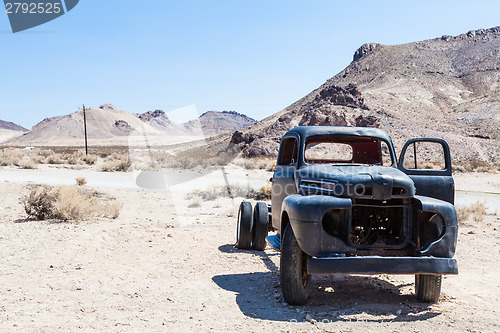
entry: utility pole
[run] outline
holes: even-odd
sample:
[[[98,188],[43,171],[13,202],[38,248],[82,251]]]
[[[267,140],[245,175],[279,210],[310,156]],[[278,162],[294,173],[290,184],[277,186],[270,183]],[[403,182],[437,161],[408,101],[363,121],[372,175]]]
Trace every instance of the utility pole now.
[[[87,156],[88,154],[88,149],[87,134],[86,117],[86,111],[89,110],[90,110],[90,108],[86,108],[84,104],[83,107],[84,108],[79,108],[79,110],[83,110],[84,121],[84,125],[85,143],[85,150]]]

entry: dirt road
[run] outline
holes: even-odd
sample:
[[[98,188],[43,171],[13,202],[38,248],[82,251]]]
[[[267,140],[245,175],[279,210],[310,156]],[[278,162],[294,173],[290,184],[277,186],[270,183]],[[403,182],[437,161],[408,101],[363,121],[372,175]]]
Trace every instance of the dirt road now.
[[[461,221],[457,255],[460,275],[444,277],[441,300],[436,306],[418,303],[413,295],[413,276],[356,276],[314,277],[312,296],[305,306],[288,306],[282,299],[279,284],[279,254],[268,248],[265,252],[239,251],[234,248],[236,208],[241,199],[222,198],[202,203],[201,207],[190,207],[179,193],[110,189],[98,189],[124,203],[120,217],[115,220],[103,219],[77,223],[27,222],[19,199],[26,191],[26,184],[1,181],[0,188],[0,331],[11,332],[99,331],[114,332],[265,332],[380,332],[407,331],[478,332],[499,331],[500,289],[498,260],[500,252],[500,216],[490,212],[481,222]],[[475,178],[464,178],[465,185],[460,183],[462,177],[456,177],[456,182],[470,190],[488,177],[494,182],[498,175],[480,175]]]

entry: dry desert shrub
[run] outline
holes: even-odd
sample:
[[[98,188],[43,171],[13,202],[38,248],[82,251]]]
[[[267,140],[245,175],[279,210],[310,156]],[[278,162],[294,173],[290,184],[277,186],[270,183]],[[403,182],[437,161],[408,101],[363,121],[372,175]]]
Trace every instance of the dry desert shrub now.
[[[76,177],[75,179],[76,183],[78,186],[82,186],[86,184],[87,184],[87,182],[85,178],[83,177]]]
[[[244,158],[235,164],[242,165],[245,169],[249,170],[253,170],[257,169],[261,170],[274,171],[276,164],[276,159],[271,157],[254,157],[250,158]]]
[[[54,151],[50,149],[39,149],[34,151],[35,152],[37,156],[42,156],[40,157],[46,158],[46,157],[51,155],[54,154]]]
[[[425,161],[421,163],[418,165],[419,169],[438,170],[443,170],[445,167],[443,162],[437,161]]]
[[[130,156],[121,154],[113,153],[107,157],[101,165],[100,167],[101,171],[107,172],[120,171],[128,172],[131,168],[131,162],[129,157]]]
[[[73,152],[57,153],[50,150],[39,150],[31,154],[31,158],[35,160],[39,163],[42,163],[56,165],[60,164],[79,165],[85,165],[83,164],[92,165],[97,161],[97,155],[93,154],[85,155],[80,152]]]
[[[102,211],[103,215],[103,217],[114,219],[118,218],[120,212],[121,206],[120,204],[115,201],[111,202],[107,202],[105,203]]]
[[[15,149],[8,149],[10,150],[3,151],[0,155],[0,166],[18,166],[21,160],[24,158],[25,154],[23,151]]]
[[[157,171],[163,168],[165,168],[172,164],[171,161],[173,159],[174,155],[160,149],[142,150],[136,149],[131,152],[133,158],[132,162],[132,166],[134,170],[150,171]]]
[[[37,153],[33,153],[29,155],[31,160],[36,164],[44,164],[45,162],[45,157]]]
[[[0,155],[0,166],[17,166],[22,169],[35,169],[39,162],[37,158],[34,158],[35,155],[30,156],[25,153],[27,152],[17,149],[12,149],[4,151]]]
[[[212,201],[224,197],[232,197],[230,198],[238,197],[250,199],[261,200],[266,200],[270,199],[271,195],[271,185],[269,184],[262,186],[258,191],[250,187],[238,184],[229,186],[221,185],[213,185],[209,186],[204,190],[196,190],[189,192],[185,197],[192,200],[197,197],[202,199],[204,201]]]
[[[194,190],[190,192],[186,195],[186,198],[192,200],[195,198],[199,198],[205,201],[212,201],[222,197],[230,197],[232,192],[231,188],[226,186],[220,185],[221,186],[212,185],[203,190]]]
[[[45,162],[47,164],[55,164],[53,165],[60,164],[64,164],[64,159],[62,154],[56,153],[54,153],[47,156],[46,155]]]
[[[38,220],[54,219],[63,221],[72,220],[78,221],[86,219],[90,217],[101,217],[116,218],[119,213],[119,206],[115,203],[105,202],[101,199],[96,201],[96,193],[84,188],[73,186],[59,186],[55,187],[49,186],[39,186],[34,188],[25,196],[21,200],[28,217]]]
[[[232,162],[239,152],[237,149],[228,147],[225,149],[213,149],[207,146],[193,148],[179,152],[174,155],[163,155],[162,166],[168,168],[174,168],[188,170],[206,169],[207,168],[224,166]]]
[[[203,199],[199,196],[196,195],[192,197],[191,200],[190,205],[189,203],[188,207],[193,208],[197,208],[201,206],[203,202]]]
[[[21,160],[20,160],[17,165],[18,166],[23,169],[35,169],[37,165],[36,161],[31,158],[25,158]]]
[[[86,156],[81,157],[81,160],[87,164],[88,165],[94,165],[96,162],[98,157],[96,156],[98,155],[90,154],[88,155],[84,155]]]
[[[66,164],[73,165],[81,165],[85,163],[82,159],[82,155],[81,157],[78,153],[67,153],[62,155],[62,159]]]
[[[271,183],[267,183],[267,184],[261,187],[257,193],[258,198],[255,199],[257,200],[267,200],[271,199],[272,188],[272,184]]]
[[[487,207],[486,207],[485,203],[478,201],[475,202],[470,205],[465,207],[459,207],[457,208],[457,212],[459,220],[460,221],[464,222],[470,220],[472,217],[472,221],[477,222],[478,222],[482,221],[486,212]]]
[[[454,165],[454,170],[458,172],[491,172],[495,173],[496,171],[500,170],[500,166],[497,164],[490,164],[475,158],[464,162],[455,162]]]

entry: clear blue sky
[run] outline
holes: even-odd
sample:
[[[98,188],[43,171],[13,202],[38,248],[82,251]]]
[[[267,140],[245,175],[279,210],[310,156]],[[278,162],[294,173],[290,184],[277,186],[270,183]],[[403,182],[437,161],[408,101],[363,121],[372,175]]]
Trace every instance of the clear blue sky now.
[[[159,0],[137,1],[113,0],[81,0],[74,9],[56,20],[24,32],[12,34],[5,11],[0,14],[1,65],[0,102],[0,119],[14,122],[29,128],[44,118],[71,113],[84,103],[95,107],[108,102],[129,112],[144,112],[151,109],[171,110],[194,104],[199,113],[209,110],[234,110],[261,119],[282,109],[316,88],[348,65],[355,50],[366,41],[386,44],[398,44],[438,37],[445,34],[456,35],[470,30],[500,25],[500,1],[341,1],[175,1]]]

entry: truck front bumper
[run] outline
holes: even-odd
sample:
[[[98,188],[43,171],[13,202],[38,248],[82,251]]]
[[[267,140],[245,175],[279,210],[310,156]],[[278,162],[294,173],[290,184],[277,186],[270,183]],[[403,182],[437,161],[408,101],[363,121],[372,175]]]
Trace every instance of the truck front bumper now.
[[[310,274],[323,274],[327,275],[338,274],[429,274],[435,275],[452,274],[458,274],[458,268],[456,259],[447,258],[425,257],[391,257],[369,256],[361,256],[359,257],[321,257],[309,258],[307,262],[307,272]]]

